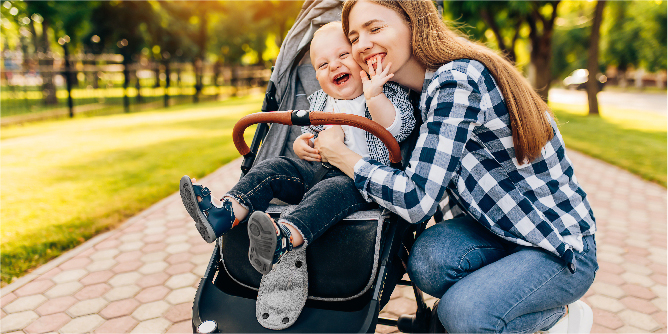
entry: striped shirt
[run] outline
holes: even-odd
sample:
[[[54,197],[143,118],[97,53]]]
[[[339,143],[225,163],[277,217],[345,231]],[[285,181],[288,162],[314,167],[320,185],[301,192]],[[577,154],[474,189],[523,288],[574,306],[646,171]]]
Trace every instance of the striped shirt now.
[[[460,59],[444,65],[434,72],[427,71],[421,96],[420,107],[423,122],[415,148],[405,171],[393,169],[366,158],[355,164],[355,182],[362,195],[393,211],[408,221],[414,223],[423,222],[433,216],[437,222],[449,217],[465,212],[501,238],[523,245],[540,247],[563,259],[571,271],[575,272],[575,260],[573,250],[582,250],[582,236],[595,234],[595,222],[592,210],[573,172],[572,164],[566,154],[564,143],[555,122],[551,119],[554,136],[542,149],[540,156],[530,163],[519,164],[515,156],[509,116],[503,97],[490,72],[479,61]]]

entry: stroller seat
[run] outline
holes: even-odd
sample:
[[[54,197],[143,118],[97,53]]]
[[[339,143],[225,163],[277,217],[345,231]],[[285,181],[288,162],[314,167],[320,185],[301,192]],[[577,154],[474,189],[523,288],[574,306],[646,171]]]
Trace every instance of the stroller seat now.
[[[307,262],[309,274],[309,300],[338,301],[350,300],[362,295],[371,287],[377,271],[377,260],[379,256],[381,231],[384,221],[389,215],[378,209],[354,213],[309,245],[307,251]],[[256,291],[259,286],[262,275],[251,266],[246,251],[250,245],[245,227],[231,230],[222,240],[221,255],[223,268],[231,278],[239,284]],[[295,206],[272,205],[267,211],[276,221],[282,213],[291,211]]]
[[[309,276],[309,296],[301,315],[294,325],[281,332],[372,332],[375,328],[378,312],[389,299],[396,282],[388,282],[387,277],[398,279],[403,274],[401,265],[395,262],[390,254],[396,254],[401,243],[397,229],[409,225],[395,218],[384,210],[375,209],[353,213],[334,226],[307,247],[307,261]],[[193,327],[195,331],[202,322],[212,320],[217,324],[217,332],[268,332],[276,332],[261,326],[255,318],[255,304],[261,275],[250,265],[247,254],[249,243],[246,228],[236,228],[219,238],[205,275],[201,280],[193,307]],[[275,219],[293,206],[272,206],[266,211]],[[389,291],[382,291],[387,286]]]

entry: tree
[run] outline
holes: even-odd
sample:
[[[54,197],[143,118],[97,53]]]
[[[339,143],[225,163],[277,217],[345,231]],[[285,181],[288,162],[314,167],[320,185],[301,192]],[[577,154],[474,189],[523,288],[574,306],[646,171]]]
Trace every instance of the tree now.
[[[597,94],[599,90],[598,72],[599,62],[599,50],[600,30],[600,26],[603,19],[603,10],[605,6],[605,0],[598,0],[595,9],[594,17],[591,30],[588,57],[588,80],[586,84],[586,88],[588,97],[589,115],[599,115],[599,110],[598,105]]]
[[[521,32],[524,26],[528,26],[529,30],[528,37],[531,46],[530,51],[530,60],[528,68],[528,78],[533,87],[545,100],[552,80],[550,68],[552,53],[552,39],[559,0],[545,1],[512,2],[506,1],[480,2],[452,2],[447,5],[452,16],[465,18],[475,24],[477,30],[486,32],[488,28],[495,37],[499,49],[510,57],[516,58],[515,48],[517,40],[522,37]]]

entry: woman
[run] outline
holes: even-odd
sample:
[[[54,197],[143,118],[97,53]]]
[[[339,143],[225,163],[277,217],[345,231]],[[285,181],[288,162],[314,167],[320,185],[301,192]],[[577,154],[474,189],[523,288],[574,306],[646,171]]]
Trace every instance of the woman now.
[[[553,117],[547,106],[511,64],[489,49],[460,37],[445,27],[431,1],[349,1],[344,4],[342,16],[344,31],[352,43],[353,57],[368,72],[370,61],[380,55],[383,63],[390,64],[394,82],[421,93],[420,110],[423,122],[409,165],[405,171],[390,168],[356,154],[344,146],[341,133],[336,127],[320,133],[316,146],[323,158],[355,180],[356,186],[365,198],[393,211],[411,223],[420,223],[433,216],[438,224],[427,229],[414,244],[408,264],[409,277],[424,291],[439,298],[438,315],[446,330],[452,333],[561,331],[589,332],[593,320],[590,308],[578,300],[592,284],[597,268],[594,237],[595,221],[585,194],[578,184]],[[451,215],[456,218],[442,221]]]

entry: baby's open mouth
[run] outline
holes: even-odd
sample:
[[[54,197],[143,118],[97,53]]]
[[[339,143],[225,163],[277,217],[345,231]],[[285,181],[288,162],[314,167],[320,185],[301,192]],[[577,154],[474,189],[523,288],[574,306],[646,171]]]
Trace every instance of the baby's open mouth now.
[[[341,85],[348,81],[350,77],[350,74],[344,73],[342,73],[334,77],[334,83],[337,85]]]

